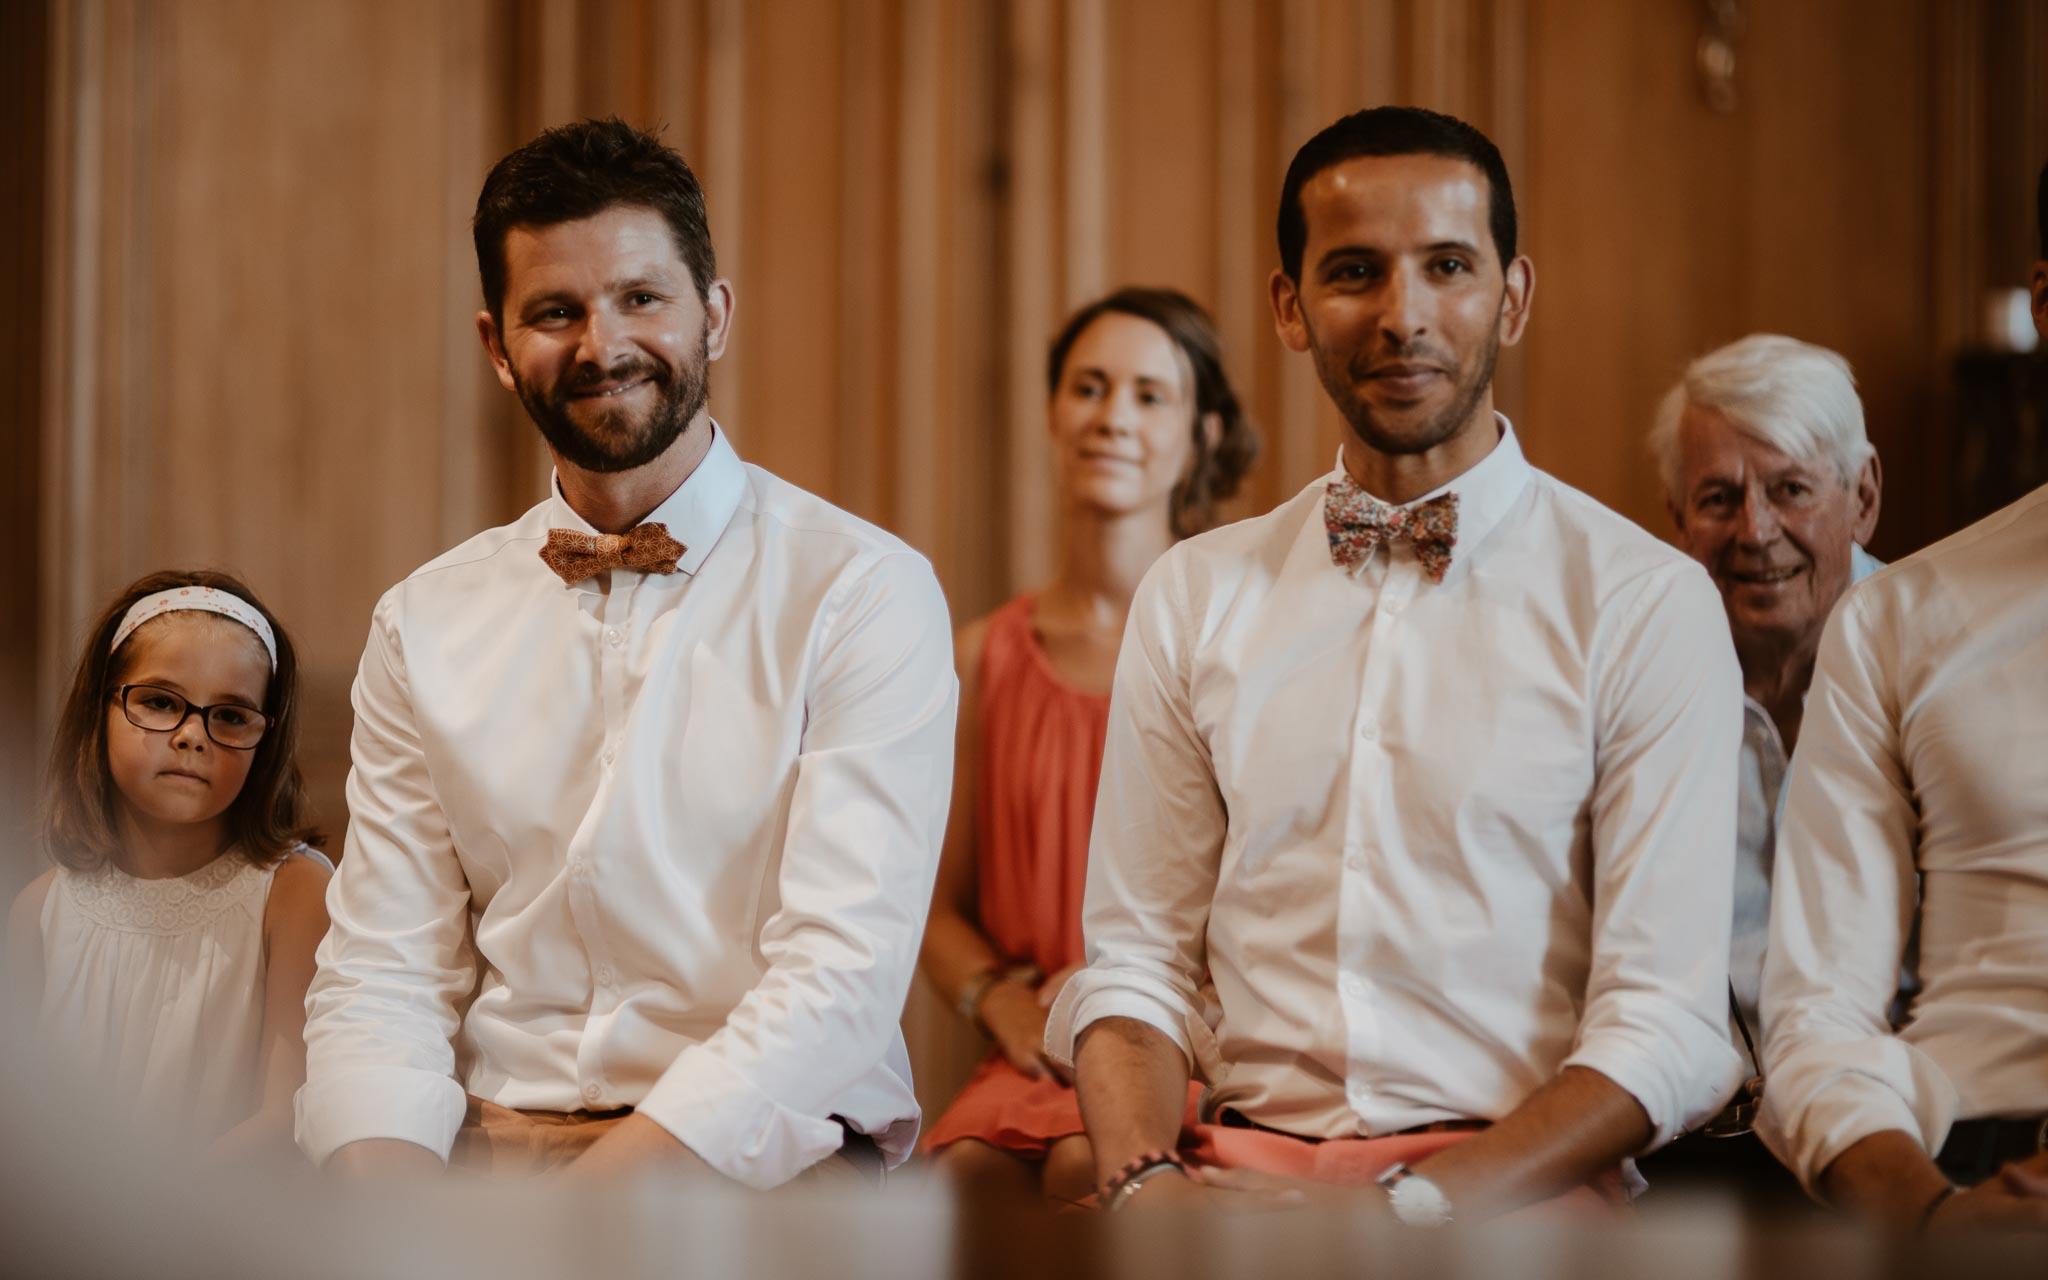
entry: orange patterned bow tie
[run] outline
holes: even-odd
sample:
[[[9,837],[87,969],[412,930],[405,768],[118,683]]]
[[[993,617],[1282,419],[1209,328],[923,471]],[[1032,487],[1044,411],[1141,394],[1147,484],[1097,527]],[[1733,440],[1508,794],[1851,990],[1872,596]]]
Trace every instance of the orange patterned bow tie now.
[[[1395,507],[1371,496],[1347,478],[1334,481],[1328,488],[1323,510],[1332,561],[1348,571],[1367,561],[1379,545],[1410,540],[1431,583],[1440,583],[1450,564],[1458,525],[1458,494],[1449,493],[1412,507]]]
[[[552,527],[538,556],[568,585],[573,586],[600,572],[621,568],[661,574],[674,573],[686,547],[670,536],[662,523],[648,521],[622,535],[586,533]]]

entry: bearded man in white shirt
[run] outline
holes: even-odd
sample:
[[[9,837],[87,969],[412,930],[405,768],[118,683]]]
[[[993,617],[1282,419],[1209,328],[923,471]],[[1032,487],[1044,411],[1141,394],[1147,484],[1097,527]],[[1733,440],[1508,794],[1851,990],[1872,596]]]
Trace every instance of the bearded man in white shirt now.
[[[500,1171],[599,1174],[653,1166],[708,1169],[761,1189],[812,1171],[874,1177],[911,1151],[918,1120],[898,1019],[915,963],[947,805],[956,692],[946,606],[928,564],[898,540],[745,463],[706,409],[706,375],[730,336],[734,291],[716,272],[701,190],[681,156],[615,119],[553,129],[501,160],[485,181],[474,223],[485,305],[476,322],[495,370],[543,432],[557,469],[549,497],[514,523],[476,536],[395,586],[378,604],[356,684],[347,844],[307,1009],[308,1077],[297,1103],[299,1144],[315,1162],[358,1173],[458,1163]]]
[[[1679,545],[1705,567],[1719,589],[1743,675],[1743,734],[1740,758],[1731,967],[1731,1017],[1746,1076],[1760,1079],[1758,998],[1770,910],[1770,879],[1786,778],[1824,623],[1848,587],[1883,566],[1863,549],[1879,519],[1881,476],[1850,366],[1834,351],[1779,335],[1754,334],[1695,359],[1660,404],[1648,439]],[[1642,1165],[1652,1185],[1704,1180],[1735,1191],[1759,1203],[1801,1203],[1798,1186],[1751,1132],[1756,1107],[1754,1089],[1746,1086],[1723,1113]]]
[[[1831,618],[1822,638],[1778,849],[1762,1001],[1766,1085],[1760,1133],[1821,1198],[1890,1226],[2048,1225],[2048,782],[2048,488],[2042,489],[1860,584]],[[2035,324],[2048,338],[2048,167],[2036,195],[2042,250],[2032,276]],[[1915,928],[1917,989],[1896,1031],[1888,1015],[1893,976]]]
[[[1109,1204],[1157,1204],[1257,1190],[1324,1195],[1420,1224],[1479,1217],[1579,1189],[1715,1110],[1738,1068],[1724,1028],[1740,678],[1716,593],[1698,564],[1530,466],[1491,397],[1497,349],[1518,341],[1530,312],[1534,267],[1516,251],[1512,193],[1497,149],[1468,124],[1414,108],[1380,108],[1341,119],[1296,154],[1282,191],[1272,302],[1281,339],[1307,354],[1351,429],[1336,469],[1274,512],[1183,542],[1153,567],[1139,590],[1121,655],[1092,842],[1086,917],[1090,965],[1065,988],[1048,1023],[1049,1052],[1077,1064],[1082,1107]],[[1191,1069],[1211,1086],[1200,1131],[1181,1135],[1179,1107]],[[1214,979],[1215,1022],[1204,1017],[1204,976]]]

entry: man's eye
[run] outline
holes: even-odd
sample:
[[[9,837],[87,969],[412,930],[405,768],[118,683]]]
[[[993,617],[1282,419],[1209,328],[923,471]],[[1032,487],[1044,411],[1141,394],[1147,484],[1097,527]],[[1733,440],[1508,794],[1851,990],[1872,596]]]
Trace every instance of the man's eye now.
[[[1146,392],[1140,394],[1138,398],[1140,403],[1147,406],[1152,406],[1162,403],[1162,398],[1156,393]]]
[[[1440,274],[1451,275],[1470,273],[1470,265],[1461,259],[1452,258],[1439,261],[1437,268]]]
[[[658,297],[650,293],[641,292],[630,295],[629,300],[632,304],[641,306],[650,305],[659,301]]]

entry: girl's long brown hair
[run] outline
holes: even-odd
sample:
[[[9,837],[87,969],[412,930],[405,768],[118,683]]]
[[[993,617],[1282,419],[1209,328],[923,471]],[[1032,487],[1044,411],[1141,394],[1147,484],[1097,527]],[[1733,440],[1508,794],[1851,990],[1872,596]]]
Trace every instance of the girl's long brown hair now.
[[[112,636],[130,607],[145,596],[182,587],[205,587],[236,596],[257,610],[270,624],[277,643],[277,666],[269,681],[263,709],[273,723],[257,747],[244,785],[224,815],[227,830],[239,853],[262,866],[272,864],[301,843],[322,843],[309,823],[302,776],[296,761],[298,660],[288,632],[245,584],[223,572],[195,570],[158,572],[139,579],[120,592],[90,629],[56,730],[44,787],[41,833],[45,848],[58,863],[77,870],[96,869],[112,856],[118,844],[115,789],[107,762],[106,733],[108,700],[128,668],[125,642],[121,653],[109,653]]]

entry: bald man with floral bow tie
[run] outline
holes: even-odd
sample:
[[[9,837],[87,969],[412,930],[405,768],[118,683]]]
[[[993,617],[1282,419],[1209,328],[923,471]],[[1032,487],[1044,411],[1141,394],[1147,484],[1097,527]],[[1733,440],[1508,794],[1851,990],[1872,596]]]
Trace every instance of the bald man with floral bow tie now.
[[[308,1000],[308,1080],[298,1099],[298,1141],[313,1161],[360,1175],[453,1163],[494,1173],[600,1175],[648,1167],[711,1171],[756,1189],[812,1173],[871,1183],[912,1150],[919,1120],[898,1020],[916,959],[948,802],[956,693],[947,609],[928,563],[898,540],[744,462],[706,409],[708,368],[727,344],[734,291],[716,272],[700,188],[685,162],[653,138],[612,119],[554,128],[499,162],[479,198],[474,230],[486,304],[476,323],[497,374],[541,429],[556,465],[551,494],[515,523],[478,535],[396,585],[378,605],[357,681],[346,853],[328,898],[332,924]]]
[[[1119,1209],[1275,1193],[1423,1225],[1475,1219],[1552,1197],[1624,1194],[1625,1162],[1711,1115],[1741,1076],[1725,1023],[1740,676],[1715,591],[1698,564],[1531,466],[1491,394],[1496,357],[1523,333],[1535,287],[1532,263],[1518,254],[1508,176],[1493,145],[1465,123],[1408,107],[1347,116],[1301,148],[1283,186],[1272,303],[1282,341],[1309,356],[1350,429],[1333,470],[1272,513],[1184,541],[1156,563],[1138,591],[1120,660],[1093,837],[1085,916],[1089,962],[1051,1011],[1048,1050],[1073,1063],[1106,1204]],[[1192,1071],[1208,1084],[1202,1126],[1182,1133],[1178,1104]]]

